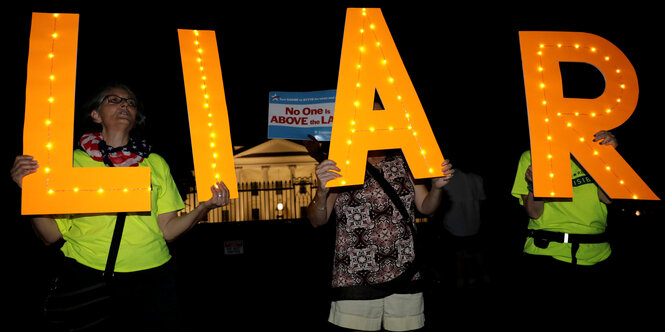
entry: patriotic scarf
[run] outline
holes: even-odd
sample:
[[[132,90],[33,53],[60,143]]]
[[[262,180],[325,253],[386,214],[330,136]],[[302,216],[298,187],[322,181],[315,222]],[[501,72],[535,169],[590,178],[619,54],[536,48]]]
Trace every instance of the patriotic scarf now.
[[[104,162],[104,164],[110,167],[127,167],[138,166],[141,161],[150,154],[151,146],[144,140],[139,141],[131,138],[127,145],[119,147],[112,147],[107,145],[100,133],[89,133],[82,136],[79,142],[80,147],[94,160]]]

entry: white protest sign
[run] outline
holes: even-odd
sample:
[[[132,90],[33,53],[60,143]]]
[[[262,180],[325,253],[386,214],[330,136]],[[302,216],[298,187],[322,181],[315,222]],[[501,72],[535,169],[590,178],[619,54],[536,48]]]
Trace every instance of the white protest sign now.
[[[276,91],[270,92],[268,127],[268,138],[297,139],[309,140],[308,134],[313,136],[320,141],[329,141],[331,136],[336,90],[326,90],[306,92],[284,92]]]

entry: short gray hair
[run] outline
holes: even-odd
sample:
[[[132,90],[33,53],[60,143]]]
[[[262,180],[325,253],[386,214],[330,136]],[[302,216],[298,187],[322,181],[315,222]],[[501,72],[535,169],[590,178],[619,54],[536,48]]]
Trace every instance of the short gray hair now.
[[[129,96],[137,101],[137,105],[136,124],[137,127],[144,127],[146,118],[143,113],[143,109],[142,104],[138,99],[135,93],[126,85],[122,83],[112,83],[105,86],[88,102],[84,108],[84,111],[89,115],[92,111],[97,109],[104,101],[110,90],[118,88],[118,89],[122,89],[128,92]]]

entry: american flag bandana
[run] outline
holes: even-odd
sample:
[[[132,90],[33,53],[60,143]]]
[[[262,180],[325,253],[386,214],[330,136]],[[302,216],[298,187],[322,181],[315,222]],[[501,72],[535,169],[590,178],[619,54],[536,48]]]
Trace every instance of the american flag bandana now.
[[[110,167],[131,167],[138,166],[141,161],[150,154],[151,146],[144,140],[135,140],[132,137],[127,145],[119,147],[112,147],[107,145],[100,133],[89,133],[83,135],[79,142],[80,147],[94,160],[104,162],[104,164]]]

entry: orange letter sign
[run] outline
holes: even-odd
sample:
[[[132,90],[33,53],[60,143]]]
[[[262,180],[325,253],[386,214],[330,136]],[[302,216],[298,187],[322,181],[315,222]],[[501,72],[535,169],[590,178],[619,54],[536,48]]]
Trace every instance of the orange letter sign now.
[[[399,54],[380,9],[365,9],[349,8],[347,12],[341,56],[329,158],[336,161],[342,176],[327,183],[330,187],[362,184],[364,180],[365,165],[368,151],[401,148],[415,178],[443,176],[440,165],[444,160],[418,97]],[[375,91],[379,94],[386,110],[373,111]]]
[[[593,135],[599,131],[616,128],[628,119],[635,109],[638,97],[638,84],[635,70],[624,54],[613,44],[598,36],[579,32],[561,32],[523,31],[519,33],[529,122],[535,195],[539,197],[572,197],[570,158],[571,153],[610,197],[620,199],[634,199],[657,200],[656,196],[613,147],[593,142]],[[605,91],[600,97],[593,99],[564,98],[559,62],[579,62],[591,64],[603,73],[605,80]]]
[[[130,212],[150,210],[150,167],[113,168],[109,167],[87,168],[73,167],[73,146],[74,106],[78,28],[78,14],[59,14],[33,13],[28,58],[24,136],[24,154],[33,156],[40,164],[38,172],[24,178],[22,188],[22,214],[98,213],[105,212]]]
[[[223,181],[230,191],[230,198],[237,198],[238,194],[227,109],[216,38],[214,31],[184,30],[178,30],[189,119],[197,189],[199,202],[211,199],[211,192],[209,188],[217,181]]]

